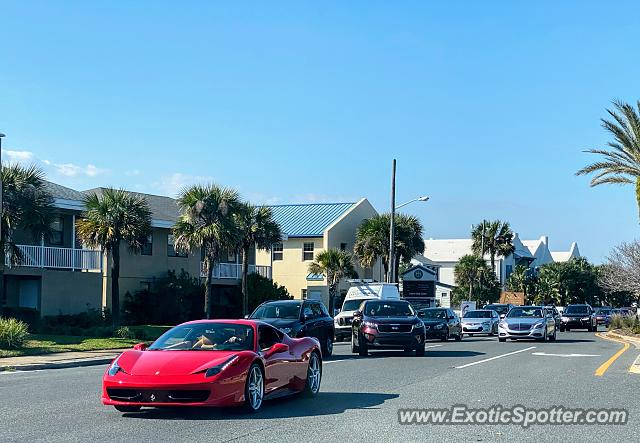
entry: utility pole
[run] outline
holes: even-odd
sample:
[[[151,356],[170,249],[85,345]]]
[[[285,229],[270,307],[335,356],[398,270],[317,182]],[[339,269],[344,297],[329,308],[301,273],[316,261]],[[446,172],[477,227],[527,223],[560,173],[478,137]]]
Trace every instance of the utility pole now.
[[[395,283],[395,260],[394,256],[395,234],[395,187],[396,165],[396,159],[392,159],[392,163],[391,186],[391,201],[390,224],[390,233],[389,256],[389,260],[388,283]]]

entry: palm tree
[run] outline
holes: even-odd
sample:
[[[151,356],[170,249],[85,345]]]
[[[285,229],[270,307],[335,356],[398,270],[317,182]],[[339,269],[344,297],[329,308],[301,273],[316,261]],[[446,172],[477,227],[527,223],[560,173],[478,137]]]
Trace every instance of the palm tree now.
[[[43,236],[48,237],[51,232],[51,224],[53,220],[53,198],[47,188],[43,171],[35,166],[26,167],[16,164],[3,166],[1,171],[2,189],[2,206],[0,247],[8,257],[11,264],[17,264],[23,256],[14,241],[14,234],[16,230],[27,231],[32,237],[34,241],[40,241]],[[2,259],[0,265],[4,269],[4,259]]]
[[[358,260],[363,267],[372,267],[378,259],[382,259],[383,269],[387,276],[389,272],[389,248],[390,214],[382,214],[363,221],[357,230],[354,252]],[[408,263],[417,254],[424,253],[423,227],[416,217],[403,214],[395,214],[395,270],[398,270],[400,262]]]
[[[120,189],[106,188],[99,193],[88,194],[84,200],[85,209],[81,218],[76,222],[77,228],[77,234],[84,244],[94,248],[99,248],[111,257],[111,306],[114,330],[120,326],[120,299],[119,286],[121,245],[127,246],[131,253],[138,253],[145,243],[151,231],[151,211],[146,200],[143,196],[134,194]]]
[[[242,315],[248,314],[248,296],[247,283],[249,256],[250,250],[254,245],[256,249],[269,250],[276,243],[280,242],[282,238],[282,234],[279,226],[274,220],[271,208],[265,207],[258,207],[248,203],[242,203],[236,216],[236,224],[239,230],[240,237],[238,246],[242,253]]]
[[[323,275],[327,280],[329,288],[329,308],[331,315],[333,315],[334,303],[340,281],[345,278],[354,277],[357,275],[354,269],[351,253],[333,248],[319,252],[316,256],[314,261],[310,263],[308,269],[310,273]]]
[[[601,119],[603,128],[613,136],[613,140],[606,143],[610,149],[589,149],[584,152],[600,155],[603,159],[587,166],[578,171],[576,175],[594,174],[590,183],[591,188],[602,184],[635,184],[636,202],[640,208],[640,101],[636,102],[637,110],[632,105],[619,101],[613,101],[615,110],[607,109],[607,112],[613,120]]]
[[[485,254],[490,254],[491,268],[495,273],[495,260],[496,256],[506,257],[515,251],[513,240],[514,235],[508,222],[503,222],[499,220],[491,221],[483,220],[480,224],[473,226],[471,234],[473,253],[483,258]]]
[[[223,252],[236,249],[239,242],[240,235],[234,220],[239,209],[240,202],[238,193],[234,190],[211,184],[209,185],[196,185],[183,189],[178,198],[178,204],[180,208],[180,216],[173,229],[175,237],[175,246],[177,250],[185,252],[200,248],[204,253],[204,264],[206,272],[205,285],[205,302],[204,311],[207,318],[211,318],[212,311],[211,283],[214,266],[220,259]]]
[[[468,287],[469,291],[468,295],[470,300],[473,299],[474,290],[479,287],[481,281],[489,271],[485,262],[484,259],[476,255],[465,255],[459,260],[454,269],[454,276],[456,285],[460,287]]]
[[[528,267],[521,265],[516,266],[506,282],[506,286],[508,290],[516,292],[523,292],[525,296],[525,300],[527,300],[528,292],[528,288],[532,285],[532,280],[530,276]]]
[[[2,201],[0,249],[4,253],[0,258],[0,295],[4,290],[4,272],[6,259],[13,265],[18,264],[23,256],[14,239],[14,233],[18,230],[29,232],[35,242],[50,236],[51,230],[51,224],[53,220],[53,198],[47,188],[43,171],[34,166],[26,167],[16,164],[1,167]]]

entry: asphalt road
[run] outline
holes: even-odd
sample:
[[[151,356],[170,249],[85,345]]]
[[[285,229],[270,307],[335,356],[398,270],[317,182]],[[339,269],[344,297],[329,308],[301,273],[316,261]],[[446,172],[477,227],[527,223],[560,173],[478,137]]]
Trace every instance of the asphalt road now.
[[[556,343],[514,342],[500,343],[494,338],[466,338],[461,342],[431,342],[424,358],[393,352],[375,352],[367,359],[351,355],[348,344],[337,344],[334,356],[325,362],[321,393],[315,399],[292,398],[267,401],[259,413],[249,416],[227,410],[146,410],[133,414],[122,414],[100,403],[100,382],[104,367],[91,367],[28,372],[0,373],[0,441],[126,441],[329,441],[520,441],[640,441],[640,375],[628,374],[628,368],[639,352],[632,347],[613,363],[602,377],[594,376],[596,369],[622,348],[621,344],[603,340],[585,332],[560,333]],[[399,425],[398,408],[446,408],[463,403],[477,409],[498,404],[509,407],[519,404],[533,409],[560,405],[569,408],[626,408],[630,414],[627,425],[591,425],[533,426],[526,429],[517,425]]]

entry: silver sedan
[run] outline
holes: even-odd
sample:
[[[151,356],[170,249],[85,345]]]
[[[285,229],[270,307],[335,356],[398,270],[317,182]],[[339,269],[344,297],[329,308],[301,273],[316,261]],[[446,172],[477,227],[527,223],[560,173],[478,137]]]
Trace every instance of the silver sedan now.
[[[495,310],[472,310],[466,312],[461,320],[462,331],[465,335],[482,334],[487,334],[491,336],[498,332],[499,315]]]
[[[518,306],[511,309],[504,319],[498,324],[498,337],[500,342],[504,342],[508,339],[535,339],[541,341],[556,341],[556,324],[552,312],[545,307],[537,306]]]

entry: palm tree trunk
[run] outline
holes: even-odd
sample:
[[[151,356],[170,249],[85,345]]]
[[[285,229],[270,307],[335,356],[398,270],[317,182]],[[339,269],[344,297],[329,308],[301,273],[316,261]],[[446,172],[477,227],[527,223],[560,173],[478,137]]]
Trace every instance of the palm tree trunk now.
[[[212,314],[212,304],[211,289],[211,285],[213,270],[213,259],[209,256],[205,257],[206,263],[206,268],[205,289],[205,293],[204,308],[205,318],[210,319]]]
[[[242,257],[242,315],[244,316],[248,314],[248,291],[247,287],[248,273],[248,266],[249,258],[248,260],[249,250],[249,246],[245,246],[242,251],[243,256]]]
[[[113,325],[114,330],[120,327],[120,311],[119,288],[120,262],[120,245],[119,242],[114,245],[112,252],[111,289],[111,305]]]

